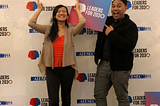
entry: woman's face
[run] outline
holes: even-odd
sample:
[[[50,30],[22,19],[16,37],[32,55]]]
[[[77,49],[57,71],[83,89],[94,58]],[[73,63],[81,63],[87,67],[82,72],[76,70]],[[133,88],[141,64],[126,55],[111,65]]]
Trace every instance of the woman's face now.
[[[63,22],[64,21],[65,22],[67,20],[68,16],[67,11],[65,7],[60,7],[62,8],[59,8],[57,12],[55,17],[57,20],[58,21]]]

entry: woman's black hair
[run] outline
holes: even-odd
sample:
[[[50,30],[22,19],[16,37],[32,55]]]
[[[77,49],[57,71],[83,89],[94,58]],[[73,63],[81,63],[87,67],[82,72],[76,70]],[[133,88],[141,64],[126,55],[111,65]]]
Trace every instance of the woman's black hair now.
[[[119,0],[123,2],[126,7],[128,2],[127,1],[127,0]],[[115,1],[116,0],[113,0],[112,3]]]
[[[53,11],[52,18],[51,22],[52,24],[49,35],[48,36],[52,42],[55,40],[56,36],[58,36],[58,30],[59,32],[57,20],[55,17],[57,13],[59,8],[64,7],[65,7],[67,11],[67,15],[69,16],[68,10],[67,7],[66,7],[63,5],[57,5],[54,9]],[[66,19],[65,24],[68,28],[69,27]]]

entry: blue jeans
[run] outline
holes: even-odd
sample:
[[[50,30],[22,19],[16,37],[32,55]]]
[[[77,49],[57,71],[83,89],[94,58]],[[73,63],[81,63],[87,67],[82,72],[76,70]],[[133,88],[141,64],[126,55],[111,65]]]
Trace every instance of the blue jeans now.
[[[106,97],[108,95],[108,91],[109,91],[112,85],[113,85],[118,102],[118,106],[130,106],[128,96],[128,83],[131,71],[130,70],[126,71],[112,71],[110,68],[110,63],[106,61],[102,61],[98,64],[97,69],[97,71],[95,81],[94,96],[96,100],[96,106],[107,106],[107,102]]]
[[[71,102],[71,91],[73,79],[75,75],[75,71],[72,67],[68,66],[69,67],[55,67],[52,71],[52,68],[51,67],[47,67],[46,70],[46,75],[47,85],[49,100],[49,106],[59,106],[59,88],[61,84],[61,94],[62,106],[70,106]]]

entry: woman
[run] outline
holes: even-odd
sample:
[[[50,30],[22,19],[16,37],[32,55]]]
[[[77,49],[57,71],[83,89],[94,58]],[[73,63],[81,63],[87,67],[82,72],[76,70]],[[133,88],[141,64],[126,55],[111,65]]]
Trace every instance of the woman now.
[[[43,8],[42,3],[38,2],[40,1],[38,0],[37,5],[38,5],[38,9],[37,11],[32,17],[29,21],[28,25],[35,30],[41,33],[45,34],[44,39],[44,43],[39,63],[38,65],[42,74],[42,76],[46,75],[48,92],[49,100],[49,106],[59,106],[59,88],[61,84],[61,86],[62,106],[70,106],[71,96],[71,90],[73,79],[75,75],[77,72],[77,67],[75,58],[74,45],[73,40],[73,36],[77,35],[83,28],[85,25],[86,21],[80,11],[79,1],[77,0],[77,2],[75,5],[77,14],[79,19],[79,23],[74,27],[69,28],[67,23],[67,19],[69,15],[68,12],[67,8],[65,6],[61,5],[56,6],[53,11],[52,21],[52,25],[40,25],[36,23],[37,19]]]

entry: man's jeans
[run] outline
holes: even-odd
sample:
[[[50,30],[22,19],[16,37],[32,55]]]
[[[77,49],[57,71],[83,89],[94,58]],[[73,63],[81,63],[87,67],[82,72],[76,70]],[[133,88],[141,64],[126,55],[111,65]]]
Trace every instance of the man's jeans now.
[[[113,85],[118,102],[118,106],[130,106],[128,96],[128,83],[131,71],[130,70],[126,71],[112,71],[110,68],[110,63],[106,61],[101,61],[97,67],[97,72],[96,76],[95,81],[94,96],[96,100],[96,106],[107,106],[107,102],[106,97],[108,95],[108,91],[109,91],[112,85]]]

